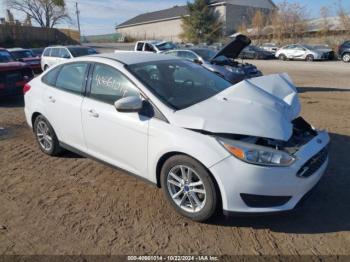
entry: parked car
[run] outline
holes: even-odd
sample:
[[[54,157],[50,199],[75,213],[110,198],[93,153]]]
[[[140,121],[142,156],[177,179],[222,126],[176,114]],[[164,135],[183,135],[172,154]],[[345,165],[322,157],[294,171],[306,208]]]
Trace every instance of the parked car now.
[[[0,98],[12,96],[23,95],[23,86],[34,77],[33,73],[31,69],[27,64],[20,62],[15,61],[14,57],[9,53],[6,49],[0,48]]]
[[[41,61],[40,57],[35,56],[31,50],[30,49],[16,48],[10,48],[12,49],[8,49],[8,50],[15,59],[17,61],[23,62],[27,64],[33,71],[36,74],[38,74],[42,72],[41,65]]]
[[[30,49],[35,56],[41,57],[44,50],[44,48],[32,48]]]
[[[173,56],[134,52],[121,52],[113,54],[108,54],[77,58],[51,68],[25,86],[25,114],[28,124],[32,127],[40,149],[47,155],[58,155],[63,148],[97,159],[141,177],[162,188],[167,199],[179,213],[196,221],[208,220],[220,207],[226,212],[264,213],[291,210],[318,182],[326,169],[328,161],[327,146],[330,138],[325,131],[318,131],[300,117],[300,103],[296,89],[287,74],[267,76],[246,80],[234,85],[199,65]]]
[[[315,49],[327,54],[328,54],[328,60],[333,60],[335,57],[335,53],[331,47],[329,45],[325,44],[316,44],[312,45],[309,45]]]
[[[339,47],[338,52],[338,56],[345,62],[350,62],[350,41],[346,41],[341,45]]]
[[[245,79],[262,76],[262,73],[254,65],[245,63],[246,64],[240,63],[234,60],[238,55],[244,46],[249,44],[250,40],[244,36],[240,37],[236,37],[230,44],[226,46],[218,52],[212,50],[207,48],[200,48],[182,49],[169,51],[164,54],[172,55],[192,61],[200,64],[209,70],[222,76],[227,80],[233,83],[237,83]]]
[[[252,45],[245,47],[240,53],[238,57],[242,59],[274,59],[275,57],[273,53],[265,50],[259,47]]]
[[[277,44],[273,43],[265,43],[261,45],[260,48],[264,50],[275,54],[276,52],[279,48],[279,46]]]
[[[280,59],[281,60],[303,60],[307,61],[322,60],[326,60],[330,59],[331,54],[329,51],[325,52],[314,47],[310,45],[300,44],[296,44],[292,45],[284,46],[276,52],[276,58]]]
[[[65,61],[72,58],[77,57],[90,55],[97,54],[96,50],[90,47],[78,46],[53,46],[51,47],[47,47],[44,51],[41,60],[41,67],[43,71],[54,65]]]
[[[152,52],[155,53],[160,53],[168,51],[174,49],[178,48],[177,47],[174,43],[166,41],[152,40],[148,40],[144,41],[138,41],[135,45],[134,51]]]

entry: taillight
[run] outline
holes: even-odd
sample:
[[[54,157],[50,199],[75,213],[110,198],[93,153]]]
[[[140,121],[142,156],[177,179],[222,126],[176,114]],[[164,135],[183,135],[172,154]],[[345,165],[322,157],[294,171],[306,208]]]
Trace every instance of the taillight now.
[[[25,84],[23,88],[23,94],[26,94],[31,88],[32,87],[28,84]]]

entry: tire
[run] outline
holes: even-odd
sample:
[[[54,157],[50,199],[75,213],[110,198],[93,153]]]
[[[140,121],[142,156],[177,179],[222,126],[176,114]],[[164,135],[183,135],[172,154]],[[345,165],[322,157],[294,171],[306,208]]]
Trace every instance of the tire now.
[[[182,215],[195,221],[203,222],[211,218],[216,212],[218,208],[218,191],[209,173],[204,166],[197,161],[185,155],[176,155],[169,158],[164,164],[161,170],[161,185],[164,193],[167,199],[176,211]],[[188,174],[188,170],[191,170],[190,181],[186,181],[185,177],[181,174]]]
[[[314,60],[314,56],[312,55],[307,55],[305,59],[305,60],[309,62],[313,62]]]
[[[278,59],[282,61],[286,61],[287,59],[286,55],[282,54],[281,53],[278,57]]]
[[[34,133],[38,144],[41,151],[48,155],[52,156],[56,156],[60,154],[63,150],[59,145],[59,141],[52,127],[46,118],[41,115],[40,115],[35,119],[34,126]]]
[[[350,53],[344,53],[342,56],[342,57],[343,62],[347,62],[346,63],[350,62]]]

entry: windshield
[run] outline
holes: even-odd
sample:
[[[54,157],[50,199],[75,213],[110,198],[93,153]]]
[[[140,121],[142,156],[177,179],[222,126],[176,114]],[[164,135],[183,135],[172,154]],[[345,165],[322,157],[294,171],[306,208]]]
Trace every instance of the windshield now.
[[[192,51],[199,55],[203,60],[208,61],[216,55],[216,51],[215,53],[213,50],[207,49],[193,49]]]
[[[20,51],[15,51],[11,52],[12,55],[15,59],[30,58],[34,57],[33,53],[29,50],[22,50]]]
[[[0,63],[2,63],[13,62],[14,60],[10,53],[9,52],[4,50],[0,50]]]
[[[97,54],[96,50],[92,49],[94,48],[77,47],[72,47],[68,48],[71,53],[73,56],[74,57],[78,57],[90,55]]]
[[[183,60],[167,60],[165,61],[155,61],[138,64],[130,65],[127,68],[139,79],[160,99],[166,104],[177,110],[180,110],[205,100],[219,93],[232,85],[231,83],[201,66],[189,61]]]
[[[161,43],[156,45],[159,50],[162,51],[167,51],[169,50],[176,49],[176,46],[171,42],[163,42],[165,43]]]

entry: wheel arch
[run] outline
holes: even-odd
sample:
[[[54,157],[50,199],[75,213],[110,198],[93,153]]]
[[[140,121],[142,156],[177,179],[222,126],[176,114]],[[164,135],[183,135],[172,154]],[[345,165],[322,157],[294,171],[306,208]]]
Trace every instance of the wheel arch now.
[[[39,112],[34,112],[31,117],[31,121],[32,127],[34,130],[34,125],[35,121],[38,116],[43,115]]]
[[[157,163],[156,170],[156,184],[158,188],[161,188],[160,175],[161,177],[161,170],[164,164],[167,160],[173,156],[177,155],[181,155],[186,156],[193,159],[199,163],[205,168],[212,180],[217,191],[217,192],[220,208],[222,208],[222,197],[220,187],[216,179],[210,170],[200,161],[194,157],[185,153],[176,151],[171,151],[173,152],[168,152],[161,156]]]

